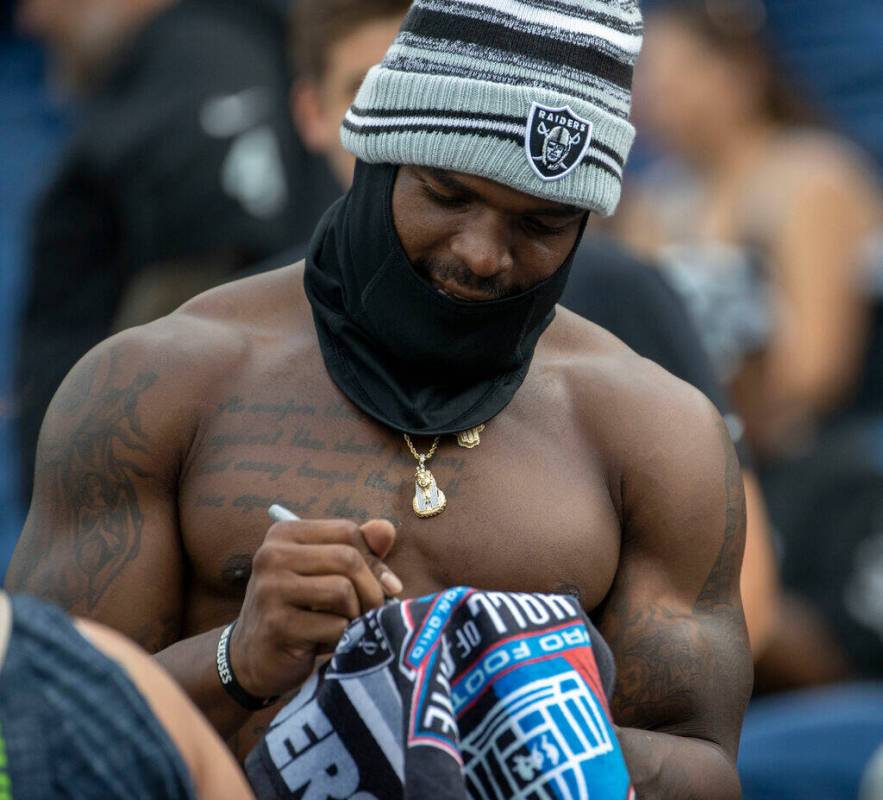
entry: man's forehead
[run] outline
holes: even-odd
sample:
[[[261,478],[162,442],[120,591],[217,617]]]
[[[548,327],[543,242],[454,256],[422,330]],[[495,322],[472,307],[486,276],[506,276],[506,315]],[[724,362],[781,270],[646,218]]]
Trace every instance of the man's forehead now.
[[[573,217],[580,216],[586,212],[577,206],[552,201],[529,194],[484,177],[433,167],[413,167],[417,172],[452,192],[487,200],[494,200],[518,207],[519,213],[529,214],[538,216]]]

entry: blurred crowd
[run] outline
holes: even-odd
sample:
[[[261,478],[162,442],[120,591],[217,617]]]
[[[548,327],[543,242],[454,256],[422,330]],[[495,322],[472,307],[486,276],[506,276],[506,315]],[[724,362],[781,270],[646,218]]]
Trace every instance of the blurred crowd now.
[[[619,212],[602,226],[592,221],[586,239],[608,242],[581,259],[586,275],[619,253],[642,285],[659,280],[684,317],[692,342],[708,359],[747,475],[750,520],[743,589],[755,657],[757,697],[746,722],[742,760],[746,797],[854,797],[867,770],[865,796],[880,798],[868,766],[883,737],[883,312],[883,17],[876,0],[657,0],[644,3],[648,33],[636,76],[634,112],[639,144]],[[40,421],[61,380],[84,353],[115,331],[157,319],[210,286],[300,259],[324,209],[349,185],[355,160],[339,144],[338,127],[368,68],[382,59],[409,4],[406,0],[22,0],[3,12],[0,47],[0,556],[2,577],[28,504]],[[628,308],[632,295],[578,282],[581,291]],[[800,771],[789,793],[769,786]],[[668,335],[663,326],[644,340]]]

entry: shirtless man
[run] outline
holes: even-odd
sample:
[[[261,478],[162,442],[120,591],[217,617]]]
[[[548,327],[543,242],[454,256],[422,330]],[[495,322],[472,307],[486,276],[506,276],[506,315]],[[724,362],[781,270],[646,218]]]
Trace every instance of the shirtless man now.
[[[289,692],[302,683],[351,619],[392,595],[416,596],[458,584],[509,591],[576,593],[608,640],[619,663],[613,711],[637,793],[644,798],[738,798],[735,760],[741,717],[750,689],[750,663],[738,586],[744,535],[744,504],[739,467],[724,424],[705,397],[629,351],[609,334],[561,309],[551,318],[589,209],[611,213],[632,131],[626,120],[629,75],[640,44],[640,15],[632,2],[556,7],[554,27],[516,0],[474,19],[465,5],[441,10],[417,0],[383,66],[372,69],[345,123],[344,143],[361,158],[352,191],[328,214],[303,263],[213,290],[162,321],[117,335],[86,357],[63,384],[43,425],[35,499],[10,575],[11,587],[38,593],[120,630],[152,650],[218,728],[244,751],[271,710],[254,717],[229,696],[219,681],[215,654],[223,628],[236,618],[229,653],[241,690],[258,699]],[[426,519],[414,513],[416,462],[402,433],[409,437],[447,498],[444,510]],[[552,51],[574,56],[570,71],[603,68],[604,80],[586,74],[582,98],[546,87],[568,83],[539,59]],[[500,46],[516,50],[532,76],[522,85],[486,79]],[[576,138],[562,163],[543,163],[543,137],[563,119]],[[270,503],[286,505],[306,520],[265,526]],[[464,450],[449,434],[481,424],[480,445]],[[418,45],[425,71],[412,72]],[[462,41],[442,40],[453,29]]]

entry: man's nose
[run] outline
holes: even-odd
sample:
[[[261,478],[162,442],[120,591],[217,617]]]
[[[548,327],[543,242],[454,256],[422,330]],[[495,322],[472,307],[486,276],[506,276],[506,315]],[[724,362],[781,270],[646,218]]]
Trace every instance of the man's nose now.
[[[506,219],[492,212],[478,213],[470,216],[463,226],[452,238],[450,245],[451,252],[473,273],[482,278],[492,277],[511,270],[514,263],[511,251],[511,236]]]

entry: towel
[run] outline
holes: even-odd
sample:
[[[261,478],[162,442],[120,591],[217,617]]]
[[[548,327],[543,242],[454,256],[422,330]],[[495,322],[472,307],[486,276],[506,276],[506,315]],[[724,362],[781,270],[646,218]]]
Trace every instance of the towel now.
[[[623,755],[614,731],[608,703],[614,680],[613,654],[573,596],[488,592],[458,587],[433,595],[385,605],[351,622],[332,657],[304,686],[296,697],[277,715],[261,742],[248,756],[245,768],[257,797],[308,800],[434,800],[575,798],[597,800],[627,800],[634,797]]]

